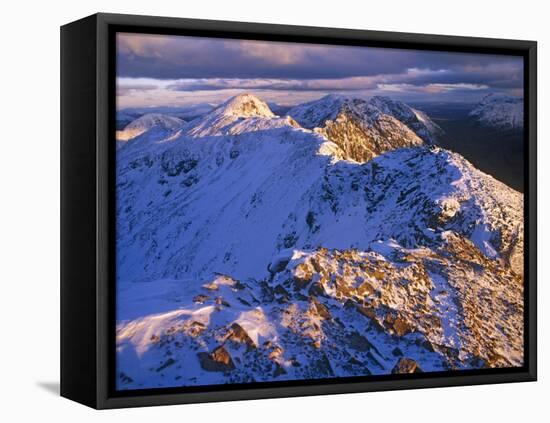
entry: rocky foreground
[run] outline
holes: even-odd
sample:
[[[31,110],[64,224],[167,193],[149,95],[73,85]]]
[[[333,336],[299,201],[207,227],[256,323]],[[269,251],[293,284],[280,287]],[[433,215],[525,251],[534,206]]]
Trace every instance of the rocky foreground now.
[[[192,290],[188,282],[167,282],[166,300],[182,283],[180,298],[192,298],[187,306],[137,319],[118,328],[117,341],[122,364],[119,375],[121,387],[165,386],[170,384],[195,385],[214,379],[228,383],[447,370],[474,368],[521,366],[523,360],[522,279],[508,268],[486,258],[470,241],[450,234],[447,245],[440,249],[405,249],[395,245],[381,244],[377,251],[338,250],[296,251],[288,261],[283,258],[273,264],[269,279],[240,281],[222,274]]]

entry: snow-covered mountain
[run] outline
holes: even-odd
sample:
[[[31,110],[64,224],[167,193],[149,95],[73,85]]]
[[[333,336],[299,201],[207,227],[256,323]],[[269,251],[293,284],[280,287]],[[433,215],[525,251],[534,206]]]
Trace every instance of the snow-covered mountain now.
[[[293,117],[303,125],[323,128],[312,130],[301,127],[293,119],[276,117],[263,101],[251,95],[240,95],[168,136],[151,131],[142,135],[144,142],[131,142],[117,153],[117,385],[121,389],[312,378],[522,365],[523,326],[523,195],[476,169],[460,155],[427,144],[397,119],[368,104],[344,100],[345,106],[316,108]],[[331,125],[342,125],[342,112],[364,130],[386,122],[419,142],[408,145],[387,141],[390,146],[363,163],[349,159],[349,153],[329,139]],[[324,98],[325,103],[339,102],[337,98]]]
[[[198,103],[193,105],[183,106],[160,106],[138,107],[128,107],[117,111],[116,118],[117,122],[122,122],[126,121],[128,123],[144,115],[153,113],[167,115],[179,118],[186,121],[192,120],[209,112],[214,109],[217,105],[209,103]]]
[[[156,113],[148,113],[134,120],[126,126],[123,130],[117,131],[116,135],[117,141],[126,142],[135,138],[143,134],[152,129],[161,130],[166,133],[174,131],[181,128],[185,124],[184,120],[168,115]]]
[[[415,109],[400,101],[394,100],[388,97],[376,96],[370,99],[369,104],[375,107],[383,113],[392,116],[407,126],[412,130],[427,143],[432,145],[437,143],[437,137],[442,134],[442,129],[436,124],[422,111]]]
[[[337,144],[348,158],[361,162],[369,160],[378,155],[396,148],[416,146],[426,143],[433,144],[440,129],[424,114],[411,108],[403,103],[391,100],[384,97],[375,97],[368,101],[335,95],[328,95],[318,100],[294,107],[287,113],[305,128],[314,129]]]
[[[208,114],[191,122],[188,128],[186,128],[186,135],[194,137],[203,137],[217,135],[221,135],[238,134],[265,129],[273,129],[276,127],[293,126],[297,127],[299,126],[291,117],[279,118],[273,113],[265,102],[250,94],[245,93],[235,96],[224,103]]]
[[[301,104],[294,107],[288,111],[288,115],[291,116],[305,128],[312,129],[316,127],[322,127],[327,120],[334,120],[340,112],[343,106],[348,105],[353,101],[345,96],[330,94],[319,99]]]
[[[483,125],[494,127],[498,129],[519,129],[523,128],[524,112],[524,106],[522,98],[493,93],[486,96],[476,105],[469,115]]]

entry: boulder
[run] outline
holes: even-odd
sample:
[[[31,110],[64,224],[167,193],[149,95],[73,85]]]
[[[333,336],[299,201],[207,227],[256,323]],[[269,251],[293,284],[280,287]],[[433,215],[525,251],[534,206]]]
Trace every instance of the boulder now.
[[[398,361],[392,370],[392,374],[401,374],[418,373],[422,373],[421,369],[416,361],[410,358],[402,357]]]
[[[215,299],[215,301],[216,305],[220,306],[231,307],[231,305],[222,297],[220,296]]]
[[[371,319],[375,319],[376,317],[376,311],[372,308],[364,306],[358,305],[357,304],[356,308],[359,313]]]
[[[346,338],[349,344],[350,348],[359,351],[364,352],[370,349],[372,345],[368,340],[368,339],[361,335],[356,331],[346,334]]]
[[[224,372],[234,370],[235,366],[231,357],[231,356],[223,346],[219,346],[213,350],[212,353],[201,352],[197,354],[201,368],[204,370],[214,372]]]
[[[398,336],[403,336],[412,331],[411,327],[403,318],[397,317],[393,323],[393,328],[395,332]]]
[[[194,321],[193,321],[187,325],[187,333],[191,336],[196,337],[200,335],[206,329],[206,325],[200,322]]]
[[[238,343],[242,343],[247,345],[247,347],[252,348],[256,348],[254,341],[250,337],[244,328],[237,323],[235,321],[231,326],[226,338]]]
[[[331,319],[332,317],[330,312],[327,306],[321,303],[317,298],[313,297],[312,296],[311,301],[313,306],[316,312],[321,318],[326,319]]]
[[[314,282],[309,288],[308,293],[311,296],[319,296],[326,297],[327,295],[324,288],[322,284],[318,282]]]
[[[295,268],[293,277],[296,289],[300,290],[306,287],[311,281],[313,277],[313,272],[311,266],[307,263],[301,263]]]
[[[209,296],[208,296],[204,294],[200,294],[193,297],[193,302],[200,304],[202,304],[209,300]]]
[[[357,289],[357,293],[361,296],[368,296],[372,295],[375,291],[374,287],[368,281],[364,281]]]

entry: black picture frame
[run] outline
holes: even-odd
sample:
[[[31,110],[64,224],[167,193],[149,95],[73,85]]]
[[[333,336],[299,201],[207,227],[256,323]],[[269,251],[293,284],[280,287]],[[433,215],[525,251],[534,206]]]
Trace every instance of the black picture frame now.
[[[537,256],[536,142],[537,132],[537,42],[525,41],[386,32],[262,24],[98,13],[61,27],[61,396],[98,409],[328,394],[528,381],[537,380],[536,266]],[[346,45],[392,47],[426,50],[520,55],[524,58],[525,156],[525,362],[522,368],[495,369],[371,377],[254,384],[234,386],[219,385],[193,389],[175,388],[118,392],[114,390],[114,233],[115,69],[114,34],[118,31],[163,34],[204,35],[215,37]]]

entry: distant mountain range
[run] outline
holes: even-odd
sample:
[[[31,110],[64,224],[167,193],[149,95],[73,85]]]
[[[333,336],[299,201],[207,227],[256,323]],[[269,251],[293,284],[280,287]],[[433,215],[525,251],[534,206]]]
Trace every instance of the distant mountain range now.
[[[120,130],[136,119],[147,114],[161,114],[179,118],[180,119],[188,121],[192,120],[197,117],[205,114],[212,110],[216,106],[208,103],[200,103],[189,106],[167,106],[145,107],[139,107],[125,108],[117,112],[116,119],[117,129]]]
[[[117,131],[116,138],[120,141],[127,141],[133,139],[142,134],[154,128],[157,129],[161,129],[169,133],[177,129],[181,128],[185,121],[176,117],[158,113],[147,113],[132,121],[122,130]]]
[[[117,387],[122,389],[302,379],[523,365],[523,195],[472,166],[461,155],[436,146],[442,131],[426,114],[398,101],[382,97],[365,100],[332,96],[291,108],[284,117],[277,116],[264,101],[250,94],[241,94],[189,122],[160,115],[133,122],[123,130],[117,155]]]
[[[524,104],[522,98],[508,96],[500,94],[489,94],[482,99],[470,113],[470,117],[476,120],[480,123],[484,125],[501,129],[512,129],[523,128],[524,122],[524,112],[523,114]]]

